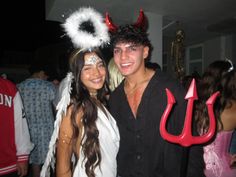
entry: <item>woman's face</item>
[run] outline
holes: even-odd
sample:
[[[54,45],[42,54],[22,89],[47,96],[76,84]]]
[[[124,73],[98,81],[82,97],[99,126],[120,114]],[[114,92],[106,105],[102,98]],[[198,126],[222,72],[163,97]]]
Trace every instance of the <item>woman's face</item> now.
[[[102,88],[104,84],[106,75],[106,70],[103,62],[101,58],[98,57],[96,53],[93,52],[85,54],[84,61],[84,65],[81,72],[81,80],[82,82],[86,87],[89,90],[90,94],[96,94],[98,90]]]

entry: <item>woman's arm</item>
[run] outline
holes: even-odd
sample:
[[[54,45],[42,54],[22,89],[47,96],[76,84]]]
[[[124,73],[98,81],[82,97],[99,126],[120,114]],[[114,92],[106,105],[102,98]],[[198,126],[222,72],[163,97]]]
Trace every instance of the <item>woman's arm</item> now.
[[[77,126],[78,126],[80,131],[78,139],[76,143],[76,148],[75,152],[73,152],[73,145],[72,140],[73,132],[71,118],[72,106],[68,108],[67,113],[63,118],[60,126],[58,142],[57,141],[56,161],[56,177],[72,177],[73,173],[72,158],[72,154],[76,153],[76,157],[79,158],[79,152],[81,140],[82,125],[81,121],[82,115],[83,115],[81,110],[78,111],[78,115],[76,117]]]
[[[71,109],[69,108],[67,113],[68,114],[63,117],[61,125],[60,124],[58,143],[57,141],[56,158],[56,176],[59,177],[71,177],[72,175],[71,159],[72,155],[72,134],[71,116]]]

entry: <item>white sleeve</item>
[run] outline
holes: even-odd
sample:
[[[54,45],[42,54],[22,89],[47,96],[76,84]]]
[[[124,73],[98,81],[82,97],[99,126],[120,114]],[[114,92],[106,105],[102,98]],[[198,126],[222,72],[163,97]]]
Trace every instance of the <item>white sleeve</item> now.
[[[30,152],[33,148],[33,145],[30,140],[30,136],[26,118],[25,115],[24,109],[23,108],[23,104],[19,92],[17,92],[15,97],[14,98],[13,102],[14,104],[14,115],[15,133],[15,140],[17,153],[18,161],[24,161],[28,160],[28,155],[29,157]]]

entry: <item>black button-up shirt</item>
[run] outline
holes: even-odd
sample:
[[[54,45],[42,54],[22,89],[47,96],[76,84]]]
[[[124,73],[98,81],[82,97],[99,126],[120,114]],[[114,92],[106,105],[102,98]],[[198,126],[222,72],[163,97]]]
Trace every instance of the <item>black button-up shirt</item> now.
[[[159,129],[160,120],[167,104],[167,98],[165,90],[167,88],[172,92],[175,97],[177,103],[175,104],[168,122],[168,129],[169,133],[177,135],[181,133],[184,121],[186,108],[186,101],[184,100],[185,94],[184,89],[176,82],[171,80],[163,73],[159,70],[157,70],[144,91],[140,104],[138,108],[136,118],[133,115],[124,91],[124,82],[110,95],[109,105],[110,111],[116,120],[120,131],[120,147],[117,159],[118,167],[118,175],[122,177],[184,177],[184,173],[187,171],[189,177],[200,177],[204,176],[203,171],[204,165],[202,153],[203,153],[202,148],[197,146],[190,149],[189,161],[187,157],[187,149],[175,144],[171,144],[163,139],[160,134]],[[186,169],[188,165],[188,171]]]

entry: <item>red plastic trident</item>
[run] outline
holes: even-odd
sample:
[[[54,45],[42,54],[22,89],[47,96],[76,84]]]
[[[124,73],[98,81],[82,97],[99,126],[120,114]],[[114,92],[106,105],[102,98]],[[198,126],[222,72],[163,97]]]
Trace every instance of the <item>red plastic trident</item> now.
[[[187,108],[184,125],[183,129],[181,134],[177,136],[169,134],[166,129],[166,125],[167,119],[175,101],[175,99],[173,95],[170,91],[171,90],[166,89],[168,100],[167,106],[162,116],[160,124],[160,133],[163,138],[164,139],[170,142],[179,144],[186,147],[190,146],[194,144],[201,144],[206,142],[210,140],[213,136],[215,132],[216,127],[216,123],[213,108],[214,103],[216,99],[219,94],[219,92],[215,92],[207,101],[206,103],[208,111],[209,119],[209,128],[206,134],[205,134],[201,136],[193,136],[192,133],[192,118],[193,106],[194,100],[198,99],[196,87],[195,79],[193,79],[190,86],[188,91],[185,97],[186,100],[188,100]]]

